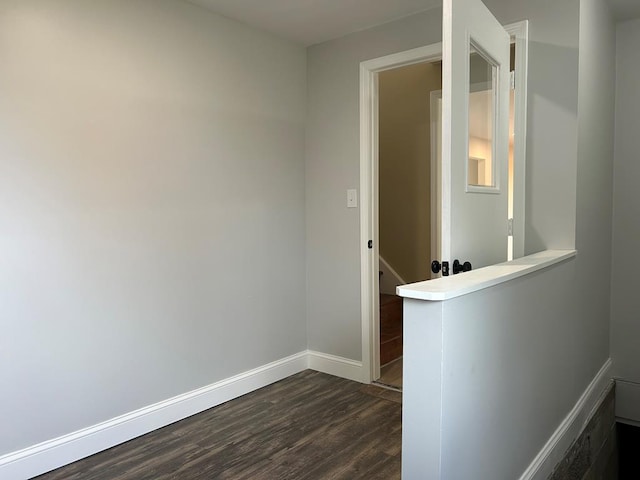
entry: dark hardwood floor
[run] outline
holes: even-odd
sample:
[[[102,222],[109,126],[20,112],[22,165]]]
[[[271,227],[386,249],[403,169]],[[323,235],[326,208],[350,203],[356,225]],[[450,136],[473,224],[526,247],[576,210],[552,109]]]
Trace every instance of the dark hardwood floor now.
[[[400,479],[401,411],[400,395],[374,386],[364,385],[313,371],[308,370],[269,386],[75,463],[38,477],[38,480],[185,479],[383,479]]]

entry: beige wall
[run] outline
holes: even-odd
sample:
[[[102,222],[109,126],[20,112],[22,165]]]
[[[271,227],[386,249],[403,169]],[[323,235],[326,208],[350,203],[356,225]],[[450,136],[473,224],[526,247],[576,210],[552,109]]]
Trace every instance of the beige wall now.
[[[441,89],[441,63],[429,64],[417,64],[379,73],[379,192],[380,254],[400,275],[406,282],[416,282],[430,277],[429,266],[431,261],[430,244],[430,176],[430,111],[429,100],[431,91]]]

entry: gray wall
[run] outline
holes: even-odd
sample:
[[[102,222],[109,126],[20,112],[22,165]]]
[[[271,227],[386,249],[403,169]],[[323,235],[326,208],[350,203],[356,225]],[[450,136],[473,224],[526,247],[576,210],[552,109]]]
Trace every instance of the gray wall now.
[[[444,302],[427,302],[405,298],[405,360],[403,402],[403,478],[412,480],[426,478],[491,480],[519,478],[568,414],[597,372],[591,372],[591,360],[582,355],[575,337],[581,321],[572,295],[568,295],[566,286],[576,283],[579,259],[575,258],[520,278]],[[560,440],[561,447],[568,448],[572,438]],[[563,450],[554,452],[558,459],[564,454]],[[605,362],[605,357],[597,364],[598,370]]]
[[[640,180],[640,165],[638,153],[638,120],[640,116],[640,92],[638,88],[640,81],[640,19],[618,24],[617,30],[617,56],[616,126],[615,149],[613,258],[611,348],[616,376],[635,383],[640,383],[640,353],[638,349],[638,338],[640,338],[640,296],[638,292],[639,283],[635,275],[640,267],[640,256],[637,251],[640,240],[640,195],[638,187]],[[640,421],[640,413],[636,401],[635,410],[637,415],[633,420]]]
[[[496,287],[445,302],[443,316],[443,356],[442,479],[516,479],[521,475],[571,409],[604,361],[597,364],[593,373],[587,365],[579,365],[577,354],[572,358],[575,329],[579,323],[571,297],[566,295],[563,286],[575,281],[578,261],[571,260],[564,263]],[[460,457],[460,452],[464,452],[464,461]]]
[[[545,164],[535,155],[528,154],[527,202],[545,192],[544,188],[535,189],[538,168],[548,177],[558,175],[576,188],[575,236],[578,253],[576,258],[517,280],[443,303],[439,317],[431,305],[424,306],[424,315],[405,319],[405,328],[432,328],[431,337],[442,338],[443,370],[431,375],[436,385],[428,381],[429,369],[412,361],[410,348],[420,357],[428,359],[413,331],[407,330],[404,406],[403,444],[409,446],[402,460],[406,478],[422,478],[421,474],[435,468],[429,457],[432,439],[422,437],[425,431],[442,432],[440,471],[442,478],[519,478],[578,400],[609,355],[610,268],[615,70],[615,26],[603,0],[581,0],[579,14],[579,78],[572,86],[577,103],[565,119],[577,117],[577,137],[567,137],[576,143],[576,161],[553,154],[549,160],[559,165]],[[441,388],[442,423],[435,422],[430,413],[420,407],[433,392],[430,387]],[[618,78],[628,79],[628,92],[636,87],[638,56],[636,52],[627,59],[636,75],[618,72]],[[547,127],[537,128],[537,123],[528,129],[530,151],[537,148],[536,139],[547,137]],[[640,332],[639,328],[625,331],[630,353],[633,340]],[[640,36],[636,34],[636,42],[629,42],[629,52],[640,47]],[[555,106],[534,97],[529,103],[538,101],[551,112]],[[531,79],[541,74],[531,59]],[[639,218],[635,211],[628,214],[625,225]],[[550,121],[556,117],[550,116],[546,120],[561,132],[564,126]],[[561,172],[572,164],[576,170],[573,176]],[[632,255],[634,242],[630,238],[626,255]],[[634,173],[627,170],[621,175],[625,179],[634,178]],[[441,320],[441,335],[431,321]],[[530,17],[532,37],[537,24]],[[533,55],[541,46],[534,43],[531,47]],[[630,179],[627,192],[633,192],[633,183]],[[636,101],[634,113],[639,111],[640,101]],[[629,129],[629,143],[633,138],[633,129]],[[628,125],[632,118],[630,113],[625,119]],[[625,281],[634,284],[628,273]],[[408,311],[417,308],[414,300]],[[535,85],[528,93],[535,95]],[[624,105],[634,104],[625,98]]]
[[[441,10],[437,9],[428,14],[420,14],[308,48],[308,99],[306,177],[307,312],[309,349],[357,360],[361,360],[359,209],[346,209],[346,189],[359,187],[359,65],[361,61],[441,41]]]
[[[359,186],[359,65],[361,61],[441,41],[441,9],[436,9],[312,47],[308,51],[308,82],[309,100],[306,169],[307,275],[307,317],[310,348],[357,360],[361,359],[359,223],[358,211],[345,207],[345,189]],[[578,81],[579,1],[486,0],[486,4],[503,24],[526,19],[530,21],[526,194],[526,254],[549,248],[574,248],[576,241],[576,200]]]
[[[614,130],[616,29],[607,2],[603,0],[580,0],[580,48],[579,63],[577,199],[576,224],[576,247],[578,251],[575,288],[576,308],[576,338],[571,344],[577,349],[576,357],[591,365],[594,375],[598,368],[597,360],[607,358],[609,353],[611,262],[612,234]]]
[[[579,22],[579,0],[542,0],[533,2],[526,0],[488,0],[483,1],[503,25],[525,19],[529,20],[528,99],[525,204],[525,254],[553,248],[573,248],[575,244],[577,126],[577,101]]]
[[[602,0],[531,1],[486,0],[487,5],[503,24],[525,19],[530,21],[526,194],[526,254],[547,248],[579,248],[578,256],[574,260],[495,289],[452,301],[443,307],[445,349],[461,353],[450,357],[450,370],[442,373],[461,376],[443,391],[443,403],[452,406],[443,415],[443,478],[512,478],[522,473],[568,414],[609,356],[609,290],[613,151],[612,60],[615,43],[613,22]],[[309,48],[309,127],[307,137],[307,268],[308,282],[307,313],[311,348],[360,360],[359,234],[357,213],[344,208],[344,189],[358,184],[358,62],[437,41],[440,35],[439,9]],[[405,413],[405,426],[430,413],[418,407],[411,418]],[[421,398],[419,381],[413,394],[407,381],[404,399]],[[469,463],[456,461],[460,451],[469,456]],[[456,338],[468,338],[467,345],[456,344]]]
[[[359,210],[346,208],[345,190],[359,186],[358,68],[360,61],[440,41],[439,8],[310,48],[305,70],[305,51],[189,5],[167,0],[88,2],[80,0],[8,0],[0,4],[0,97],[0,252],[0,327],[0,383],[12,386],[0,396],[0,423],[12,436],[0,435],[0,455],[82,428],[308,348],[360,360]],[[602,257],[610,227],[606,214],[610,193],[609,130],[596,128],[592,114],[606,117],[612,113],[606,99],[594,99],[588,93],[606,87],[611,79],[606,73],[591,79],[588,72],[609,65],[610,25],[597,0],[577,1],[486,0],[503,24],[527,18],[531,21],[527,177],[527,251],[578,246],[581,251],[556,287],[569,304],[558,311],[540,306],[550,349],[560,343],[564,350],[543,360],[565,375],[562,393],[555,392],[557,375],[540,391],[551,408],[520,460],[547,438],[607,357],[608,294],[597,289],[610,281]],[[578,22],[583,29],[579,45],[602,40],[593,57],[580,54],[580,96],[578,92]],[[627,258],[616,236],[616,258]],[[625,236],[633,211],[621,222]],[[622,118],[632,126],[635,109]]]
[[[82,0],[7,0],[0,3],[0,158],[0,385],[0,455],[94,424],[306,349],[304,282],[304,125],[306,110],[306,51],[182,2],[164,0],[89,2]]]

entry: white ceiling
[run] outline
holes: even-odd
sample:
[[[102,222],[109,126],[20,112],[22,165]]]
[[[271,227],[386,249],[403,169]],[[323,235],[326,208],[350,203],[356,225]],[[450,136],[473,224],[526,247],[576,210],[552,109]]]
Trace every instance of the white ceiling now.
[[[397,19],[440,5],[443,0],[186,0],[191,3],[199,5],[224,16],[306,46],[312,45]]]
[[[229,18],[306,46],[312,45],[343,36],[347,34],[381,24],[441,5],[442,0],[185,0],[191,3],[196,4]],[[608,0],[617,19],[621,20],[640,17],[640,0]]]
[[[609,0],[609,4],[610,4],[615,15],[618,20],[623,20],[635,18],[640,18],[640,0]]]

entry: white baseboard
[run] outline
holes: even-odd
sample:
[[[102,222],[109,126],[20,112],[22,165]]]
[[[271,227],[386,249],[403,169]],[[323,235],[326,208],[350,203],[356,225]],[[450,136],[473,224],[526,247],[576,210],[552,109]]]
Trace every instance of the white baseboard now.
[[[143,408],[76,432],[0,457],[0,478],[7,480],[24,480],[60,467],[193,415],[302,371],[309,367],[309,353],[304,351],[218,382]]]
[[[567,416],[549,439],[545,445],[522,475],[519,480],[544,480],[548,478],[556,465],[560,462],[571,445],[584,429],[600,404],[604,399],[603,395],[608,389],[613,381],[611,373],[612,361],[608,359],[583,393]]]
[[[616,397],[615,414],[618,421],[636,426],[640,424],[640,384],[622,379],[616,379]]]
[[[308,352],[308,367],[314,370],[347,379],[359,382],[363,382],[363,367],[362,362],[352,360],[341,357],[318,352],[309,350]]]
[[[406,284],[407,283],[391,266],[382,256],[379,256],[379,270],[383,272],[382,276],[379,283],[379,289],[380,293],[395,295],[397,286]]]
[[[24,480],[81,459],[235,398],[309,368],[325,373],[361,382],[363,378],[361,362],[313,351],[305,351],[215,383],[129,413],[79,431],[0,457],[0,478],[8,480]],[[591,418],[612,380],[610,373],[612,363],[609,358],[594,378],[571,411],[520,478],[520,480],[537,480],[546,479]],[[633,387],[640,391],[640,386]]]

